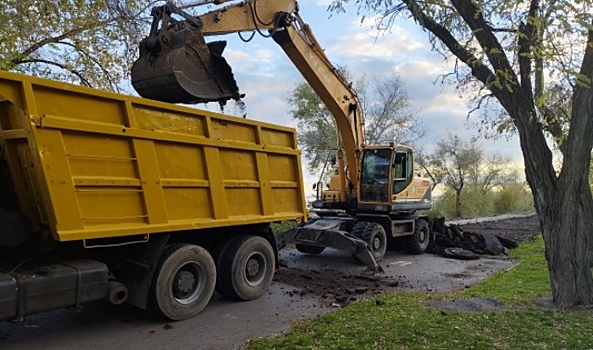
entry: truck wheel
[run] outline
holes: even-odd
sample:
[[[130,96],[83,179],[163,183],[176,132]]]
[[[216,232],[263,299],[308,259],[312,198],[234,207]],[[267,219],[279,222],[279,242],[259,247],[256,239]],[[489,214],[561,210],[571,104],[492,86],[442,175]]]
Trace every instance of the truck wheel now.
[[[208,303],[213,294],[216,281],[216,266],[209,252],[198,245],[182,244],[175,244],[165,247],[156,270],[152,285],[152,309],[166,317],[172,320],[182,320],[196,316]]]
[[[298,251],[302,253],[314,255],[318,255],[322,253],[326,247],[322,247],[310,245],[300,244],[296,244],[295,246]]]
[[[429,244],[430,240],[430,233],[427,222],[422,219],[418,219],[415,225],[415,229],[413,235],[406,237],[408,249],[409,253],[421,254],[425,252]]]
[[[275,269],[275,254],[273,248],[267,240],[259,236],[244,236],[237,239],[226,249],[222,253],[217,270],[218,274],[217,281],[217,290],[223,295],[241,300],[250,300],[257,299],[265,293],[272,281]]]
[[[365,241],[369,249],[373,254],[374,257],[377,262],[381,261],[383,259],[387,249],[387,238],[386,233],[382,225],[377,223],[360,221],[355,224],[352,232],[356,237],[361,239]]]

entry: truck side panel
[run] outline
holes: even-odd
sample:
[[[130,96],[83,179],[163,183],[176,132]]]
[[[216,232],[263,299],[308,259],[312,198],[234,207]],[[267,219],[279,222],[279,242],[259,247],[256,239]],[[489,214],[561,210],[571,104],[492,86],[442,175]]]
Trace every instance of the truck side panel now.
[[[302,218],[305,214],[300,158],[294,129],[219,114],[211,112],[95,90],[6,72],[0,72],[0,135],[6,161],[19,209],[27,214],[37,227],[47,226],[56,240],[63,241],[124,236],[181,230],[249,224]]]

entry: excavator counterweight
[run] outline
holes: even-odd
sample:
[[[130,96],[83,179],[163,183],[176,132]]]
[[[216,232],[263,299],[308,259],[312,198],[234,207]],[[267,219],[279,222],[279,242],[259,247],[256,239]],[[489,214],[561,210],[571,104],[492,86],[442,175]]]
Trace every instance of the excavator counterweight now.
[[[169,4],[164,6],[153,9],[153,23],[150,35],[140,43],[140,56],[133,64],[131,72],[132,83],[137,92],[143,97],[156,100],[173,103],[193,103],[216,102],[224,104],[230,99],[237,100],[241,97],[230,66],[221,55],[226,45],[226,41],[217,41],[206,44],[204,37],[201,31],[201,23],[197,20],[175,21],[170,15],[177,10],[173,5]]]

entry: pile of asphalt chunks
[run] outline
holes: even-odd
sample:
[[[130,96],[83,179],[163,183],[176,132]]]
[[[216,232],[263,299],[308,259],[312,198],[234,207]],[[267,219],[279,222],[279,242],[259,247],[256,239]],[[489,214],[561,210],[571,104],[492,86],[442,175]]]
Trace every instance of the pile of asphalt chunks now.
[[[479,259],[481,255],[487,255],[500,256],[509,254],[509,250],[518,246],[516,242],[490,233],[483,233],[463,231],[458,225],[447,225],[444,218],[435,218],[432,223],[432,230],[434,234],[434,239],[429,246],[427,251],[436,254],[446,257],[464,260],[472,260]]]

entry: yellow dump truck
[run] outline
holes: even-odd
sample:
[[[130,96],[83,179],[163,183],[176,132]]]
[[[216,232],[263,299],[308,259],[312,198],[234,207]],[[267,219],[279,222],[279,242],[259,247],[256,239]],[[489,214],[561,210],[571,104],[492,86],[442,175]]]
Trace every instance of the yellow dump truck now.
[[[215,289],[221,294],[241,300],[255,299],[262,295],[271,284],[277,261],[277,241],[270,229],[270,222],[304,219],[306,214],[300,158],[294,129],[241,118],[0,71],[0,320],[21,320],[29,314],[62,307],[79,307],[82,302],[105,298],[116,305],[126,301],[141,308],[155,310],[173,321],[192,317],[204,309]]]

